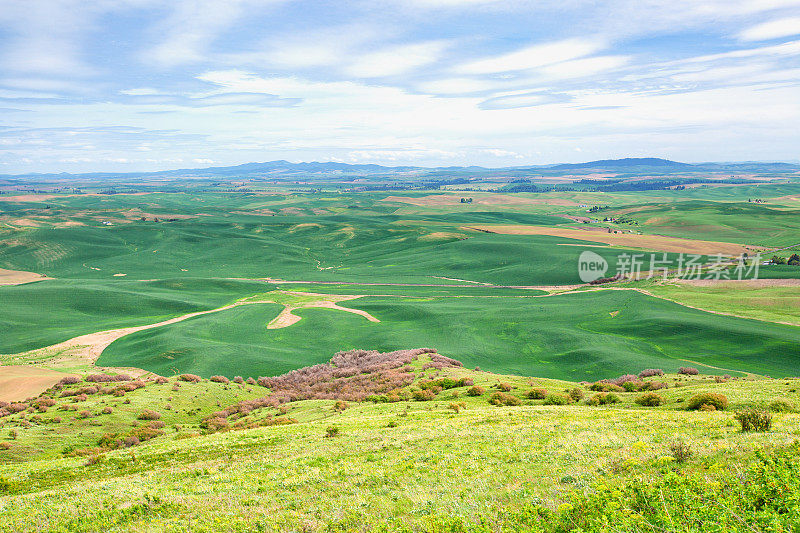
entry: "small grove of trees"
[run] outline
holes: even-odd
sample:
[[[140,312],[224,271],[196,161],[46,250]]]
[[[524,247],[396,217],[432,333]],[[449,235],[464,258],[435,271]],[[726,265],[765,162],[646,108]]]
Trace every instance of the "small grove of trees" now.
[[[769,263],[775,265],[784,265],[786,264],[794,266],[800,266],[800,255],[794,252],[788,259],[775,255],[774,254]]]

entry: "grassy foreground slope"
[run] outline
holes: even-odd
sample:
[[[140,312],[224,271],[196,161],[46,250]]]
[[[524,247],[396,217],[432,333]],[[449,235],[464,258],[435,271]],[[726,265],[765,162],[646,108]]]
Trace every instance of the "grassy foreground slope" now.
[[[656,391],[666,402],[658,407],[641,407],[634,402],[643,393],[619,392],[620,403],[594,407],[583,400],[558,406],[526,398],[533,387],[558,396],[575,389],[588,400],[596,393],[574,383],[477,372],[458,367],[428,368],[425,355],[410,364],[414,382],[406,392],[419,391],[431,380],[467,378],[484,390],[470,397],[468,384],[448,388],[416,402],[408,396],[389,403],[300,400],[236,413],[208,415],[219,404],[270,393],[254,384],[150,382],[123,395],[89,394],[86,399],[60,398],[43,413],[5,416],[0,437],[0,531],[439,531],[653,531],[706,531],[710,519],[723,531],[790,531],[800,517],[795,498],[800,494],[800,450],[790,444],[800,436],[795,408],[800,404],[798,380],[730,379],[668,375],[644,380],[665,382],[667,387]],[[783,401],[769,432],[741,433],[731,411],[748,406],[765,407]],[[711,392],[728,396],[725,411],[687,411],[685,407],[693,395]],[[158,428],[147,442],[114,450],[102,447],[127,434],[143,434],[146,428]],[[489,403],[500,387],[520,405],[496,406]],[[692,453],[686,462],[676,461],[675,440],[682,440]],[[160,417],[138,420],[145,408],[156,412]],[[55,447],[59,434],[70,447]],[[87,386],[81,382],[64,390]]]
[[[303,320],[283,329],[266,330],[270,317],[262,306],[249,306],[198,317],[191,320],[129,335],[110,344],[98,361],[98,365],[137,367],[165,375],[181,372],[233,375],[274,375],[290,369],[327,360],[328,354],[338,350],[369,346],[386,352],[411,345],[432,347],[459,359],[466,365],[496,372],[573,380],[592,380],[624,372],[628,367],[658,367],[673,371],[689,362],[730,372],[749,372],[778,376],[795,375],[800,364],[800,328],[703,312],[632,291],[603,290],[530,298],[503,297],[415,298],[369,296],[346,302],[341,306],[364,310],[382,321],[377,323],[346,313],[324,309],[306,309],[295,311]]]

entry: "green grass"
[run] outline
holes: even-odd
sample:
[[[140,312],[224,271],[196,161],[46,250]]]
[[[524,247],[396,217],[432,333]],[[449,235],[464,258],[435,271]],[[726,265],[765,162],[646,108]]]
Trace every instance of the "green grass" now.
[[[797,413],[776,414],[770,433],[741,433],[730,412],[686,412],[678,400],[702,391],[722,392],[730,398],[734,409],[744,405],[764,405],[776,398],[800,404],[796,381],[749,379],[715,383],[704,376],[684,378],[670,375],[660,379],[683,385],[662,391],[669,403],[659,408],[642,408],[633,403],[637,393],[621,393],[624,402],[613,407],[543,406],[541,401],[525,400],[520,407],[493,407],[487,401],[490,391],[475,399],[464,395],[464,388],[442,391],[434,402],[353,403],[341,413],[333,409],[333,400],[290,403],[287,415],[297,420],[296,424],[184,437],[198,433],[197,419],[221,401],[248,394],[245,389],[208,383],[182,385],[178,393],[169,384],[148,386],[125,396],[132,404],[115,403],[115,414],[88,419],[123,431],[145,406],[170,418],[165,434],[137,447],[103,453],[92,465],[83,457],[64,457],[53,444],[35,460],[20,463],[29,447],[48,446],[40,435],[62,431],[65,444],[90,446],[105,427],[74,420],[22,429],[15,416],[0,432],[0,441],[12,443],[9,450],[0,450],[0,480],[4,481],[0,522],[1,531],[180,531],[190,522],[194,531],[382,530],[403,527],[418,531],[463,531],[465,526],[480,530],[525,530],[537,505],[548,523],[581,502],[581,496],[605,497],[606,491],[619,493],[651,483],[697,476],[705,481],[693,490],[709,491],[726,471],[742,476],[743,466],[759,450],[783,447],[800,437]],[[470,375],[487,388],[500,381],[512,384],[511,394],[521,396],[533,385],[555,391],[575,385],[569,383],[446,369],[442,376]],[[669,445],[676,437],[686,440],[694,454],[687,464],[674,464]],[[168,394],[176,406],[197,408],[199,413],[159,408]],[[658,509],[664,508],[678,494],[664,486]],[[102,395],[84,402],[92,411],[111,399]],[[604,503],[601,515],[632,518]],[[337,438],[324,437],[331,425],[340,428]],[[465,402],[458,414],[448,407],[451,402]],[[20,433],[15,440],[4,437],[12,427]],[[672,507],[674,521],[689,520]],[[717,511],[718,520],[731,518],[723,508]],[[625,510],[636,503],[624,502]]]
[[[231,303],[239,298],[270,289],[270,284],[252,281],[201,279],[178,279],[151,281],[51,280],[16,286],[0,287],[2,306],[0,313],[0,353],[11,354],[48,346],[81,335],[121,327],[151,324],[170,318],[193,312],[212,309]]]
[[[800,286],[775,286],[771,287],[735,286],[726,285],[720,286],[695,286],[677,283],[653,284],[646,287],[649,292],[684,304],[708,310],[767,321],[800,324]]]
[[[674,370],[690,361],[731,371],[778,375],[795,375],[800,361],[800,328],[711,314],[633,292],[605,290],[536,298],[473,297],[453,298],[421,297],[417,298],[363,297],[340,305],[367,311],[382,322],[374,323],[356,315],[324,309],[302,309],[294,312],[303,320],[287,328],[267,330],[264,325],[277,314],[278,307],[257,305],[237,308],[130,335],[110,344],[97,363],[109,366],[133,366],[168,375],[174,372],[274,375],[296,367],[325,361],[338,350],[361,348],[386,351],[414,346],[429,346],[463,361],[467,366],[504,373],[575,380],[592,379],[655,367]]]

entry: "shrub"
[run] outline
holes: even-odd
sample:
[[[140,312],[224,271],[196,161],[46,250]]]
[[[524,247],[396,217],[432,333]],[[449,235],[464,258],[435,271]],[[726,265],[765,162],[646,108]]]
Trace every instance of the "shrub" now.
[[[646,369],[642,371],[641,371],[638,376],[639,378],[643,378],[655,376],[663,376],[665,372],[661,369]]]
[[[138,417],[139,420],[157,420],[161,418],[161,417],[160,413],[150,410],[144,410]]]
[[[700,373],[698,369],[693,367],[680,367],[677,372],[678,374],[687,375],[697,375]]]
[[[592,384],[589,389],[596,392],[623,392],[624,390],[622,387],[616,384],[612,383],[607,380],[602,380]]]
[[[344,401],[340,400],[337,400],[332,408],[336,411],[341,412],[347,409],[348,408],[348,404]]]
[[[577,402],[583,399],[584,397],[584,393],[580,388],[576,387],[570,390],[568,394],[572,401]]]
[[[147,426],[153,429],[161,429],[165,427],[166,426],[165,422],[164,422],[160,420],[154,420],[156,421],[151,421]]]
[[[227,377],[219,375],[215,375],[210,378],[210,381],[217,383],[228,384],[230,381]]]
[[[332,438],[338,436],[340,433],[340,429],[338,426],[332,425],[333,426],[329,426],[326,430],[325,438]]]
[[[247,384],[251,385],[255,385],[257,384],[256,380],[252,377],[248,377],[246,381]]]
[[[13,414],[21,412],[26,410],[29,408],[29,404],[25,403],[11,403],[6,409],[11,413]]]
[[[626,374],[612,380],[611,379],[611,383],[620,386],[628,382],[634,382],[638,381],[638,377],[636,375]]]
[[[608,393],[600,393],[596,394],[590,398],[587,402],[588,404],[593,406],[604,405],[612,404],[621,402],[619,396],[612,392]]]
[[[789,402],[782,400],[776,400],[769,404],[769,411],[780,413],[793,412],[794,410],[793,406]]]
[[[102,409],[102,414],[111,414],[113,411],[114,410],[110,407],[107,406]]]
[[[511,385],[507,383],[497,383],[496,388],[503,392],[509,392],[513,389],[512,385]]]
[[[153,381],[157,384],[164,384],[168,383],[168,379],[162,376],[159,376]]]
[[[75,376],[68,376],[63,378],[57,383],[60,385],[67,385],[76,384],[82,381],[81,380],[81,379]]]
[[[91,417],[91,412],[87,410],[82,410],[78,415],[79,418],[84,419]]]
[[[229,424],[227,418],[217,416],[213,416],[203,420],[200,425],[203,428],[208,430],[212,432],[219,431],[227,428]]]
[[[687,461],[693,454],[690,444],[686,442],[683,439],[679,438],[672,441],[669,446],[672,455],[676,462],[683,463]]]
[[[233,382],[239,384],[244,384],[245,382],[242,376],[236,376],[233,378]]]
[[[415,390],[412,394],[413,399],[417,401],[430,401],[435,399],[436,395],[433,391],[424,389],[420,390]]]
[[[515,396],[511,395],[501,392],[495,392],[490,396],[489,401],[490,404],[498,406],[516,406],[521,404],[521,400]]]
[[[668,384],[664,382],[656,381],[647,381],[642,384],[641,390],[651,390],[651,391],[663,389],[668,388]]]
[[[456,414],[460,412],[461,409],[465,409],[467,405],[463,402],[458,402],[460,403],[450,403],[448,407],[449,409],[453,410]]]
[[[633,381],[627,381],[622,383],[622,388],[627,392],[633,392],[641,390],[643,388],[643,384],[639,382]]]
[[[200,376],[192,374],[183,374],[179,376],[179,380],[181,381],[193,383],[197,383],[202,381],[202,378]]]
[[[545,399],[547,395],[547,390],[540,388],[534,388],[525,395],[530,399]]]
[[[635,403],[647,407],[654,407],[662,405],[665,403],[665,399],[660,395],[654,392],[648,392],[636,398]]]
[[[759,432],[765,432],[770,430],[773,416],[769,412],[762,409],[754,408],[746,408],[736,413],[734,417],[740,424],[742,432],[748,432],[752,431]]]
[[[726,396],[716,393],[701,393],[693,396],[687,401],[687,410],[699,410],[704,405],[708,405],[714,407],[715,410],[725,410],[728,406],[728,401]]]
[[[483,387],[479,386],[473,386],[467,391],[467,395],[475,397],[476,396],[480,396],[484,394],[485,390]]]
[[[132,378],[126,374],[113,375],[101,374],[92,374],[86,377],[85,381],[98,383],[111,382],[131,381]]]
[[[544,405],[557,405],[562,406],[571,403],[571,397],[564,394],[554,393],[549,393],[544,400]]]

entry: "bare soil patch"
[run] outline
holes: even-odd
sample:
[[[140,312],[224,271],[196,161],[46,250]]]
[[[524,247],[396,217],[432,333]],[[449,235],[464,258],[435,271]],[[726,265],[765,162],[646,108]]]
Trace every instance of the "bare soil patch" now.
[[[71,374],[29,366],[0,366],[0,401],[18,401],[37,396],[42,392],[55,384],[63,378]]]
[[[559,198],[531,198],[500,194],[494,194],[489,196],[473,196],[473,201],[471,205],[535,205],[540,204],[562,206],[578,206],[579,204],[571,200]],[[459,205],[464,195],[453,195],[444,194],[440,195],[432,195],[421,197],[413,197],[391,196],[387,197],[381,200],[387,202],[404,203],[417,206],[442,206]]]
[[[680,253],[738,255],[745,252],[752,252],[752,249],[739,244],[731,243],[686,239],[656,235],[644,235],[625,233],[609,233],[605,230],[598,228],[569,228],[517,225],[476,225],[462,228],[492,233],[515,235],[545,235],[593,241],[619,246]]]
[[[9,285],[18,285],[43,280],[52,279],[37,273],[22,271],[0,269],[0,286]]]

